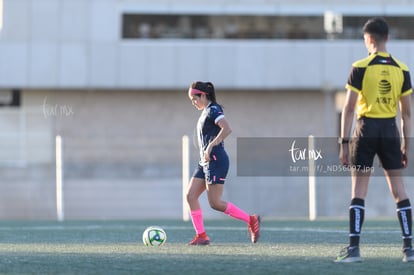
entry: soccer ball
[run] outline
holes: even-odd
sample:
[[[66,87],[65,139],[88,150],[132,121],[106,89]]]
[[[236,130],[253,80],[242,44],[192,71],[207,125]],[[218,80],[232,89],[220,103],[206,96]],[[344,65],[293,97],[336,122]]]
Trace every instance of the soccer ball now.
[[[146,228],[142,236],[143,243],[147,246],[159,246],[163,245],[166,241],[167,240],[167,236],[165,232],[161,227],[157,226],[151,226],[147,228]]]

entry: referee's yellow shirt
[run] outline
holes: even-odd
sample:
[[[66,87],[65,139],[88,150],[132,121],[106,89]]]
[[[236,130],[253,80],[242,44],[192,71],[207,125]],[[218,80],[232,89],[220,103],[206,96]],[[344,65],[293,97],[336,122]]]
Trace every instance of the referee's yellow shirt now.
[[[345,87],[359,94],[357,104],[357,118],[363,117],[376,118],[389,118],[396,117],[398,108],[398,103],[401,96],[405,96],[412,93],[412,89],[410,75],[408,67],[403,63],[393,57],[389,53],[383,52],[379,52],[370,55],[363,59],[357,61],[353,63],[351,72]]]

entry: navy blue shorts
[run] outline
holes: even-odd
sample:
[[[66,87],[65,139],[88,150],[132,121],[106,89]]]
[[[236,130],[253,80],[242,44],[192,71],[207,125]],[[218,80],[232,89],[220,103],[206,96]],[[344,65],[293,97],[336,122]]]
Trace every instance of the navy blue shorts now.
[[[394,118],[384,119],[364,118],[366,117],[360,119],[356,122],[353,139],[351,145],[351,164],[363,168],[372,167],[375,155],[377,155],[380,161],[381,165],[385,170],[398,169],[403,168],[400,136],[395,119]]]
[[[204,166],[198,165],[193,174],[193,178],[199,178],[204,179],[209,184],[224,184],[229,168],[229,159],[227,154],[224,150],[220,150],[216,152],[212,152],[209,163]]]

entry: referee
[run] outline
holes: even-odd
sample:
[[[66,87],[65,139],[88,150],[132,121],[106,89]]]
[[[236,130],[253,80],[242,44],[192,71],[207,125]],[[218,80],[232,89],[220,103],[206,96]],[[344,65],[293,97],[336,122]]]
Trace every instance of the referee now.
[[[346,85],[347,93],[341,119],[340,156],[341,164],[346,166],[350,165],[352,178],[352,198],[349,209],[349,245],[341,251],[335,262],[361,262],[359,247],[360,234],[364,219],[365,208],[364,203],[368,189],[369,180],[373,167],[373,158],[377,155],[383,169],[391,193],[396,204],[397,213],[402,232],[403,244],[403,262],[414,261],[414,251],[412,247],[412,208],[403,183],[402,171],[407,165],[407,157],[411,127],[411,105],[410,96],[412,89],[409,71],[407,66],[389,54],[386,49],[386,44],[389,39],[389,26],[383,18],[376,17],[368,20],[363,27],[364,40],[369,56],[353,63],[351,71]],[[396,122],[398,104],[401,114],[401,132],[403,139],[402,145]],[[350,136],[355,110],[357,119],[351,142]]]

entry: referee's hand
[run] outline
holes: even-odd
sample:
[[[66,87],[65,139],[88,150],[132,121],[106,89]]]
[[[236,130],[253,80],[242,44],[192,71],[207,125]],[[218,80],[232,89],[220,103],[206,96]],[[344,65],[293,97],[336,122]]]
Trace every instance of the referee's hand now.
[[[408,160],[407,155],[404,151],[402,155],[402,160],[403,168],[406,168],[408,164]]]
[[[349,148],[348,144],[341,144],[340,147],[340,152],[339,157],[340,161],[343,166],[349,166]]]

